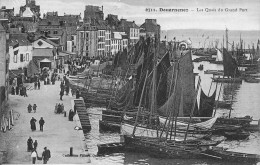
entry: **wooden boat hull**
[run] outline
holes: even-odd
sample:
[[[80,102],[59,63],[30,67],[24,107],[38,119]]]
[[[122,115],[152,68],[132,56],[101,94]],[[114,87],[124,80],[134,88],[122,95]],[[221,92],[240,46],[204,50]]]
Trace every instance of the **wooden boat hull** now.
[[[250,124],[253,120],[250,116],[244,116],[246,117],[242,117],[226,118],[218,118],[216,122],[217,124],[221,124],[236,125],[245,126],[249,126]]]
[[[210,61],[210,63],[217,64],[223,64],[223,61]]]
[[[116,123],[108,122],[100,120],[99,121],[99,131],[102,132],[115,132],[120,133],[121,131],[120,124]]]
[[[260,155],[254,154],[249,154],[236,152],[228,151],[227,150],[220,147],[213,147],[205,152],[204,152],[206,156],[210,156],[209,157],[218,159],[222,160],[245,163],[256,163],[260,161]]]
[[[123,143],[107,143],[105,144],[99,144],[97,145],[98,149],[98,151],[97,155],[102,155],[106,154],[117,153],[124,152],[125,150],[125,144]]]
[[[245,78],[245,82],[252,83],[260,83],[260,79],[252,78],[253,77],[249,78]]]
[[[135,131],[135,135],[139,136],[143,136],[151,138],[158,138],[160,135],[161,131],[157,131],[156,129],[151,129],[143,127],[137,126]],[[189,131],[187,138],[189,140],[196,140],[196,139],[205,137],[209,131],[203,132],[197,131]],[[121,125],[121,134],[124,135],[132,135],[134,127],[133,125],[127,124],[125,124],[125,123]],[[183,141],[185,135],[185,131],[187,130],[179,130],[179,128],[176,132],[176,137],[176,141]],[[162,135],[162,137],[166,137],[166,133],[164,132]],[[171,132],[168,134],[172,133],[172,136],[174,136],[175,134],[174,132]],[[170,138],[169,136],[167,137]]]
[[[225,132],[224,135],[227,139],[228,140],[243,140],[247,139],[250,135],[250,133],[248,132]]]
[[[228,83],[242,83],[242,79],[240,78],[216,78],[214,77],[212,78],[213,82],[217,82]]]
[[[224,74],[223,70],[208,70],[204,71],[204,74],[210,74],[219,75],[223,75]]]
[[[210,142],[206,144],[205,142],[205,144],[201,141],[194,141],[178,142],[173,140],[163,141],[159,141],[158,138],[138,137],[128,136],[124,136],[125,144],[126,149],[132,151],[137,152],[135,151],[143,152],[155,157],[164,158],[198,158],[202,156],[200,152],[208,150],[210,146],[215,146],[219,144],[219,142]]]

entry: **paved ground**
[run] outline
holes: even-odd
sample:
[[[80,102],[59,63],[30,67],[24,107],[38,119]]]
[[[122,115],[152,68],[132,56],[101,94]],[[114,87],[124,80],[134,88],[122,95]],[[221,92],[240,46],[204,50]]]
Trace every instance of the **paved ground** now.
[[[0,133],[0,143],[1,151],[7,151],[7,163],[12,164],[31,164],[30,152],[27,152],[27,140],[29,136],[38,141],[37,153],[41,154],[45,146],[49,148],[51,152],[51,157],[48,164],[72,164],[86,163],[90,158],[76,157],[64,157],[64,155],[69,154],[70,147],[73,147],[74,154],[85,154],[85,153],[82,147],[83,142],[81,132],[74,130],[76,123],[75,122],[68,121],[68,117],[66,117],[62,114],[54,114],[54,108],[56,103],[63,103],[66,111],[68,112],[71,108],[71,101],[72,97],[64,95],[63,101],[59,101],[60,82],[58,80],[55,85],[43,85],[43,81],[41,84],[41,90],[31,90],[27,91],[28,97],[24,97],[15,95],[10,95],[9,107],[14,110],[15,117],[13,129],[4,133]],[[37,113],[28,113],[27,110],[28,103],[33,104],[37,104]],[[36,131],[32,132],[30,128],[30,120],[32,117],[36,118]],[[42,116],[45,121],[44,130],[42,133],[39,129],[39,125],[38,121]],[[42,163],[41,161],[37,160],[37,163]],[[33,86],[33,84],[29,84],[27,85]]]

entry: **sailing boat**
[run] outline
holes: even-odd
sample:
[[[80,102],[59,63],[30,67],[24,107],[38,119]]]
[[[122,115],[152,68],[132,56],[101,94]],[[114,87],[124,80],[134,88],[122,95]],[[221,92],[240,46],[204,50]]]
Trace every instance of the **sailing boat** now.
[[[158,129],[153,129],[149,128],[149,122],[142,124],[141,107],[140,109],[141,102],[143,98],[144,91],[147,79],[147,71],[140,100],[137,114],[135,119],[135,123],[132,130],[132,134],[128,135],[124,135],[125,144],[127,148],[130,148],[136,151],[140,151],[145,152],[149,154],[156,155],[157,157],[178,158],[191,158],[198,157],[203,150],[207,150],[210,146],[214,146],[219,144],[224,139],[217,141],[213,141],[207,140],[200,138],[187,140],[187,132],[189,129],[189,123],[186,127],[188,129],[184,132],[179,132],[176,127],[177,127],[177,120],[173,121],[174,116],[178,117],[177,116],[179,110],[183,115],[183,100],[184,102],[183,92],[181,72],[179,73],[177,72],[181,70],[178,65],[175,65],[174,78],[174,89],[170,93],[172,100],[178,101],[173,98],[179,96],[180,103],[176,102],[174,103],[179,106],[177,109],[175,105],[170,104],[175,108],[169,108],[169,98],[166,103],[166,112],[164,112],[167,116],[164,125],[163,129],[161,129],[157,122]],[[185,133],[183,139],[179,139],[181,133]],[[122,123],[123,131],[126,125]],[[163,108],[161,109],[162,113],[165,109]],[[180,95],[177,95],[177,92],[180,92]],[[150,118],[153,115],[155,114],[150,114]],[[175,127],[175,131],[173,131],[173,127]],[[140,127],[147,125],[147,127]],[[141,133],[147,133],[142,135]]]
[[[214,77],[211,79],[215,82],[229,82],[238,83],[242,83],[242,79],[239,77],[240,75],[236,61],[227,50],[228,49],[223,48],[223,60],[224,72],[224,76],[222,78],[218,76],[219,77]]]
[[[217,54],[216,60],[214,61],[210,61],[210,63],[219,64],[223,64],[223,55],[220,50],[216,48]]]

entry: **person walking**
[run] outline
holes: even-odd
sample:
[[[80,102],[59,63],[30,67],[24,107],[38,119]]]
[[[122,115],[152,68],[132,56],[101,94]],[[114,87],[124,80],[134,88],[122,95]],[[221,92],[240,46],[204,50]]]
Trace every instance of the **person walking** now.
[[[64,91],[62,89],[60,92],[60,99],[61,101],[64,94]]]
[[[46,148],[48,147],[44,147],[44,150],[42,154],[43,164],[47,164],[47,162],[51,156],[50,150],[48,149]]]
[[[36,111],[37,105],[35,103],[33,106],[34,114]]]
[[[33,116],[32,119],[30,121],[31,126],[31,130],[34,131],[36,130],[36,126],[35,122],[37,121]]]
[[[34,88],[36,91],[37,87],[37,81],[35,81],[34,84]]]
[[[40,85],[41,87],[40,81],[38,81],[38,90],[40,90]]]
[[[37,153],[35,149],[33,149],[31,155],[32,160],[32,164],[35,164],[36,163]]]
[[[16,95],[19,95],[19,86],[16,86],[15,90],[16,88]]]
[[[38,144],[37,140],[35,140],[33,144],[34,148],[35,152],[36,151]]]
[[[27,108],[28,108],[28,113],[31,113],[32,109],[32,105],[30,103]]]
[[[39,119],[40,131],[43,131],[43,126],[45,122],[42,116],[40,120]]]
[[[22,87],[23,89],[24,97],[28,97],[27,92],[27,91],[26,87]]]
[[[27,141],[27,152],[29,152],[33,150],[33,141],[30,136],[29,139]]]

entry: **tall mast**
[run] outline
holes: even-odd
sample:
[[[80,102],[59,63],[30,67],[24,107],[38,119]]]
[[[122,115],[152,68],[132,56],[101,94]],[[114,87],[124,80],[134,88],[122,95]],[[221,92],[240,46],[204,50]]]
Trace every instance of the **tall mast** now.
[[[154,68],[153,73],[153,79],[152,83],[153,81],[152,92],[152,100],[151,109],[149,121],[151,124],[151,118],[154,113],[155,111],[156,113],[157,105],[157,98],[156,96],[157,92],[156,88],[157,88],[156,86],[157,82],[156,84],[157,76],[157,68],[156,70],[157,64],[157,58],[158,58],[157,56],[159,52],[159,35],[155,37],[154,46],[154,64],[153,62],[154,67],[152,68]]]
[[[226,27],[226,48],[228,52],[228,29]]]

